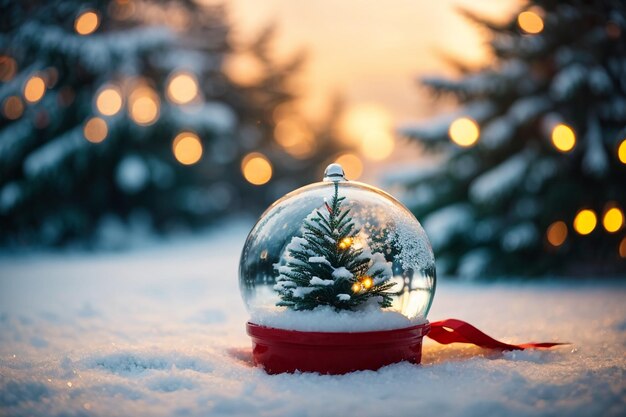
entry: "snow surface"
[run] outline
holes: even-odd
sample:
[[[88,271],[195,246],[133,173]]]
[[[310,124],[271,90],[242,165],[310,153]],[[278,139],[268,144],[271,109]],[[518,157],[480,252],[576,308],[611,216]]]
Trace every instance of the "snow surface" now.
[[[270,308],[254,310],[251,314],[250,321],[256,324],[283,329],[305,331],[332,332],[358,332],[397,329],[424,323],[424,319],[420,317],[410,319],[398,312],[386,310],[381,310],[377,299],[372,304],[361,310],[336,312],[331,306],[321,306],[309,311],[294,311],[286,309]],[[338,294],[337,297],[342,300],[350,300],[350,294]]]
[[[311,416],[534,416],[626,416],[626,349],[626,285],[592,280],[583,284],[562,282],[478,284],[439,282],[430,318],[434,320],[453,317],[463,319],[505,342],[569,340],[574,345],[543,351],[496,353],[462,345],[442,346],[428,340],[424,347],[422,367],[400,362],[377,371],[357,372],[342,376],[307,374],[269,376],[251,365],[249,340],[244,327],[248,317],[239,296],[237,280],[238,256],[249,226],[231,225],[201,237],[173,240],[126,252],[83,254],[76,253],[0,255],[0,416]]]

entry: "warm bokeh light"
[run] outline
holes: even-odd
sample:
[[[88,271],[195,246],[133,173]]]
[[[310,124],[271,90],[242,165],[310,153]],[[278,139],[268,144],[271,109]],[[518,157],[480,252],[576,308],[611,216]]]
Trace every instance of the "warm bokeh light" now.
[[[198,94],[198,83],[196,78],[193,74],[186,72],[178,72],[173,75],[170,80],[167,87],[167,93],[168,99],[177,104],[186,104],[195,99]]]
[[[106,121],[103,119],[98,117],[94,117],[89,119],[85,125],[83,131],[85,139],[93,143],[99,143],[106,139],[108,132],[108,127]]]
[[[524,11],[518,15],[518,24],[521,30],[529,34],[536,34],[541,32],[544,27],[544,23],[542,17],[534,11]]]
[[[340,241],[338,245],[340,249],[344,250],[350,248],[353,242],[353,238],[349,237],[345,237]]]
[[[619,247],[619,254],[621,258],[625,258],[626,260],[626,237],[624,237],[621,241]]]
[[[358,146],[361,153],[370,160],[382,160],[386,158],[393,152],[395,145],[395,141],[393,135],[393,120],[388,110],[377,104],[361,103],[350,107],[342,116],[339,125],[339,134],[342,140],[348,144]]]
[[[365,289],[368,289],[372,287],[373,285],[373,281],[371,277],[367,276],[360,281]]]
[[[256,84],[260,82],[265,73],[265,69],[261,61],[251,53],[228,54],[223,65],[224,71],[231,80],[237,84],[244,86],[248,86]]]
[[[195,133],[189,132],[182,132],[173,140],[172,150],[175,157],[182,165],[191,165],[196,163],[201,159],[203,152],[202,144],[200,138]]]
[[[116,114],[121,109],[122,105],[122,97],[120,91],[117,87],[109,85],[102,88],[98,94],[96,100],[96,105],[97,109],[100,113],[104,115],[109,116]]]
[[[241,169],[245,179],[252,184],[257,185],[263,185],[270,181],[272,174],[272,166],[268,159],[262,154],[257,152],[253,152],[245,156],[241,164]]]
[[[81,35],[88,35],[94,32],[98,28],[99,24],[99,17],[97,13],[93,11],[85,11],[78,16],[75,21],[74,27],[76,32]]]
[[[458,145],[464,147],[468,147],[474,145],[479,138],[480,132],[478,124],[473,120],[467,117],[461,117],[452,122],[449,128],[449,136],[452,141]]]
[[[351,153],[343,154],[336,158],[335,163],[339,164],[343,167],[345,174],[346,178],[351,180],[355,180],[359,179],[363,172],[363,163],[359,157]]]
[[[134,89],[129,98],[129,112],[132,119],[139,125],[149,125],[155,122],[159,115],[159,110],[160,104],[159,99],[155,91],[151,88],[144,85],[140,85]]]
[[[566,223],[562,221],[556,221],[549,226],[546,233],[546,237],[549,243],[553,246],[557,247],[562,245],[565,241],[567,237],[568,233],[568,229]]]
[[[624,139],[620,144],[618,148],[618,157],[621,163],[626,164],[626,139]]]
[[[316,144],[314,135],[305,122],[295,118],[287,118],[278,122],[274,130],[274,137],[277,143],[293,156],[297,158],[306,158],[312,155],[316,149]]]
[[[361,291],[362,289],[362,284],[360,282],[356,282],[352,285],[351,290],[354,292],[352,293],[357,293]]]
[[[17,70],[17,66],[16,62],[12,57],[4,55],[0,55],[0,81],[5,82],[10,81],[14,77]]]
[[[31,103],[34,103],[38,101],[44,96],[46,87],[45,82],[41,76],[35,75],[28,80],[24,86],[24,92],[23,90],[25,100]]]
[[[8,119],[13,120],[18,119],[23,113],[24,109],[24,105],[22,101],[19,97],[15,96],[11,96],[4,100],[2,108],[4,116]]]
[[[591,233],[595,228],[597,224],[597,217],[594,211],[587,209],[583,209],[578,212],[575,217],[573,224],[574,229],[581,235],[587,235]]]
[[[553,128],[551,136],[554,147],[558,150],[562,152],[567,152],[571,151],[574,147],[576,143],[576,137],[574,132],[572,128],[564,124],[558,124]]]
[[[624,221],[624,215],[622,211],[617,207],[612,207],[605,211],[602,222],[604,227],[607,232],[613,233],[618,231],[622,228]]]

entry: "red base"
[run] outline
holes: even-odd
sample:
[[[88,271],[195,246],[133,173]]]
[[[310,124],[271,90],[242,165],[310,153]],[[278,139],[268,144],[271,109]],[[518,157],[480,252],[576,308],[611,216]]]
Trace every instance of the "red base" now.
[[[376,370],[383,366],[402,361],[419,364],[421,360],[422,339],[430,331],[430,324],[428,323],[401,329],[365,332],[308,332],[279,329],[261,326],[247,322],[247,332],[252,338],[254,363],[263,367],[270,374],[299,371],[308,372],[318,372],[324,374],[341,374],[358,370]]]

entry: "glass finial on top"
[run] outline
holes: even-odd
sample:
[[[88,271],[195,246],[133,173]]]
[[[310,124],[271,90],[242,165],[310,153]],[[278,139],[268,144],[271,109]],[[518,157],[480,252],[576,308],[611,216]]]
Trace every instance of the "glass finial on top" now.
[[[323,180],[327,182],[332,181],[346,181],[345,174],[343,169],[341,165],[337,163],[331,163],[326,167]]]

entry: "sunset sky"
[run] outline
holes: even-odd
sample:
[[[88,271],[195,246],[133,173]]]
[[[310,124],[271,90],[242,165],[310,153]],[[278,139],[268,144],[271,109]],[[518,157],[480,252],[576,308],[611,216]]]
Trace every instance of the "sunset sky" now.
[[[458,8],[465,8],[498,20],[504,20],[520,6],[520,0],[394,0],[386,2],[363,0],[328,0],[306,1],[280,0],[227,0],[227,4],[235,28],[233,34],[234,39],[241,42],[251,39],[268,24],[275,23],[278,29],[273,53],[277,59],[285,59],[302,49],[307,51],[308,61],[299,79],[298,89],[301,96],[298,105],[307,118],[314,121],[323,120],[327,113],[331,96],[338,95],[344,99],[346,104],[345,130],[348,137],[357,138],[361,150],[359,156],[366,167],[362,179],[375,180],[380,170],[398,163],[414,164],[422,155],[416,146],[399,141],[392,131],[401,124],[422,120],[442,111],[442,106],[437,106],[425,90],[418,88],[417,80],[420,75],[453,75],[444,57],[451,56],[478,65],[489,61],[482,30],[458,14]],[[231,62],[227,70],[239,77],[247,77],[252,72],[246,62]]]

